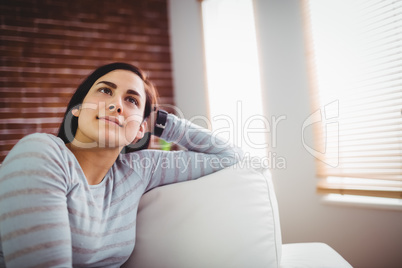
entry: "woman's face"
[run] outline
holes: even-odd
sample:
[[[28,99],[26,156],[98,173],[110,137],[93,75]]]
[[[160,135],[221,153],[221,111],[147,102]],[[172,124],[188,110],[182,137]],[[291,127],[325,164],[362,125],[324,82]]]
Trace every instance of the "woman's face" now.
[[[73,110],[73,114],[78,117],[78,128],[75,137],[75,142],[77,146],[92,147],[121,148],[143,137],[146,129],[146,122],[143,122],[143,116],[146,100],[144,84],[140,77],[130,71],[124,70],[114,70],[101,77],[94,83],[84,99],[80,110]]]

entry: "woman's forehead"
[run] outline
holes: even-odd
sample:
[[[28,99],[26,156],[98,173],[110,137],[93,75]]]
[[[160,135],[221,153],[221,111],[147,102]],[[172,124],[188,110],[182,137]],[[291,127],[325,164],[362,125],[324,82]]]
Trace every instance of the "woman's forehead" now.
[[[117,69],[119,70],[114,70],[102,76],[96,80],[93,86],[97,85],[98,84],[103,81],[105,81],[114,84],[116,87],[116,89],[131,90],[135,90],[145,96],[144,82],[143,81],[138,75],[131,71],[127,70],[123,70]]]

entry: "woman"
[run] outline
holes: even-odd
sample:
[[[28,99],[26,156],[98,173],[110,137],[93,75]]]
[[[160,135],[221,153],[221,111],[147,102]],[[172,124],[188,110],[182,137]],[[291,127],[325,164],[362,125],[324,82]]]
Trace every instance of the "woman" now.
[[[137,207],[143,193],[157,186],[194,179],[234,164],[241,152],[213,136],[210,132],[173,115],[159,110],[154,134],[169,142],[175,142],[188,150],[170,152],[155,150],[140,150],[125,154],[121,153],[126,146],[137,143],[145,134],[149,117],[156,102],[156,93],[152,85],[142,72],[134,66],[123,63],[113,63],[98,68],[80,85],[69,103],[58,137],[48,134],[31,134],[20,140],[7,156],[0,170],[0,266],[15,267],[69,267],[74,266],[97,267],[119,267],[128,259],[134,247]]]

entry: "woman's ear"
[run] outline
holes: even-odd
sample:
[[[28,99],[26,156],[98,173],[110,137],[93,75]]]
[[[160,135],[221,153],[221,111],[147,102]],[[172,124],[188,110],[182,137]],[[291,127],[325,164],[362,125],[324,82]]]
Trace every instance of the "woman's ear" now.
[[[73,116],[78,117],[80,113],[80,109],[76,108],[75,109],[71,109],[73,110],[71,111],[73,115]]]
[[[146,133],[147,129],[147,121],[143,121],[140,126],[139,130],[137,134],[136,139],[140,139],[143,138],[145,133]]]

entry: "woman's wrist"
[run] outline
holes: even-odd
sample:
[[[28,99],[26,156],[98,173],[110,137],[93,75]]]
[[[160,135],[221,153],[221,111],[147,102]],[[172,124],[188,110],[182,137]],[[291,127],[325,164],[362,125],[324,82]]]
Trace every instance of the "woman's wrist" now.
[[[153,131],[153,135],[160,137],[162,134],[166,126],[167,118],[168,113],[166,111],[162,110],[158,110],[156,114],[156,118],[154,127]]]

